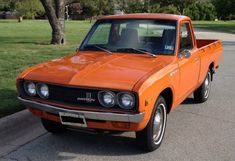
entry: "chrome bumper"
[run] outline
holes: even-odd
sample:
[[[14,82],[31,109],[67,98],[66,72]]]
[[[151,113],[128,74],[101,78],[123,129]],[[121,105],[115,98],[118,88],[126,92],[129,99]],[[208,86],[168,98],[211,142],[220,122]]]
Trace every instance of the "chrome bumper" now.
[[[118,121],[123,122],[138,123],[142,121],[144,117],[144,113],[132,114],[119,114],[107,112],[94,112],[90,111],[72,110],[66,109],[54,106],[41,103],[29,100],[24,99],[20,97],[17,98],[27,107],[51,113],[59,115],[59,112],[65,112],[82,114],[87,119],[101,120],[108,121]]]

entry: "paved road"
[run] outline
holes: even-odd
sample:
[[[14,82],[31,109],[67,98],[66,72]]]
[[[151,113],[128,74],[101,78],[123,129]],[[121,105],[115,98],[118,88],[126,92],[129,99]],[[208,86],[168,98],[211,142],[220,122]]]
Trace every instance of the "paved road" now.
[[[212,91],[209,101],[203,104],[194,104],[191,97],[188,99],[168,116],[168,122],[165,137],[160,149],[151,153],[144,153],[137,148],[135,142],[133,133],[125,133],[121,135],[97,135],[97,134],[72,131],[59,136],[54,136],[45,132],[39,123],[39,120],[28,113],[24,111],[23,115],[27,116],[27,119],[19,120],[19,124],[15,128],[11,124],[8,129],[8,135],[1,137],[0,144],[0,160],[4,161],[7,160],[12,161],[16,160],[21,161],[49,161],[54,160],[75,161],[108,160],[139,161],[145,160],[152,161],[157,161],[159,160],[170,161],[234,161],[235,159],[235,78],[235,35],[218,32],[214,33],[201,30],[197,30],[197,38],[222,38],[224,45],[224,53],[221,65],[215,77],[212,87]],[[5,132],[0,130],[0,135]],[[10,133],[12,130],[14,134]]]

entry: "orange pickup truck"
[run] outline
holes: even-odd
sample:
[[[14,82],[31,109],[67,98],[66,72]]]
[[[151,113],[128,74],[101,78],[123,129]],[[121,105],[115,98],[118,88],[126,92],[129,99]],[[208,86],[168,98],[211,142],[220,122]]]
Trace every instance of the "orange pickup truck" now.
[[[17,79],[18,98],[32,113],[41,118],[42,123],[46,130],[52,133],[60,133],[65,131],[67,127],[82,128],[111,131],[132,131],[136,132],[136,138],[141,147],[148,151],[152,151],[158,148],[163,140],[167,119],[167,115],[193,92],[195,101],[200,103],[206,101],[209,96],[213,75],[218,67],[222,51],[222,43],[218,40],[199,40],[195,38],[190,18],[185,16],[162,14],[128,14],[124,15],[107,16],[97,20],[81,44],[76,53],[62,58],[53,60],[31,67],[20,74]]]

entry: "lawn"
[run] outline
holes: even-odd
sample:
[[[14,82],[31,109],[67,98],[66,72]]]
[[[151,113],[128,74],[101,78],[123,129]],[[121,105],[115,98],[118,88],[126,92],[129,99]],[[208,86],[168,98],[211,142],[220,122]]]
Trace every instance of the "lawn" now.
[[[207,29],[211,30],[220,31],[224,32],[231,33],[235,34],[235,21],[193,21],[193,26],[195,27]]]
[[[63,56],[73,53],[87,32],[91,25],[88,21],[70,21],[66,22],[66,34],[67,44],[62,46],[49,45],[50,40],[51,36],[51,30],[48,21],[28,21],[26,20],[21,23],[19,23],[15,20],[8,21],[2,20],[0,22],[0,117],[4,116],[23,109],[22,105],[17,101],[16,96],[15,80],[18,74],[28,67],[38,63],[44,62],[46,60],[52,59]]]

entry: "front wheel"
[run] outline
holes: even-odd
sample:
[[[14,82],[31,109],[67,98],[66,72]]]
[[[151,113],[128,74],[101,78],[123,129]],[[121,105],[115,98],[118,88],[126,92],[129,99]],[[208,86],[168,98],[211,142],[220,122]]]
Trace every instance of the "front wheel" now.
[[[208,101],[206,100],[210,97],[209,96],[211,88],[211,85],[212,75],[210,70],[208,70],[206,77],[204,81],[200,87],[196,90],[194,92],[194,98],[195,102],[200,103],[204,103],[202,102]]]
[[[150,152],[160,147],[162,141],[164,136],[166,126],[167,116],[166,112],[167,106],[165,100],[162,96],[159,96],[159,97],[152,112],[152,114],[149,122],[145,128],[142,131],[136,132],[136,137],[137,141],[142,148],[148,152]]]

